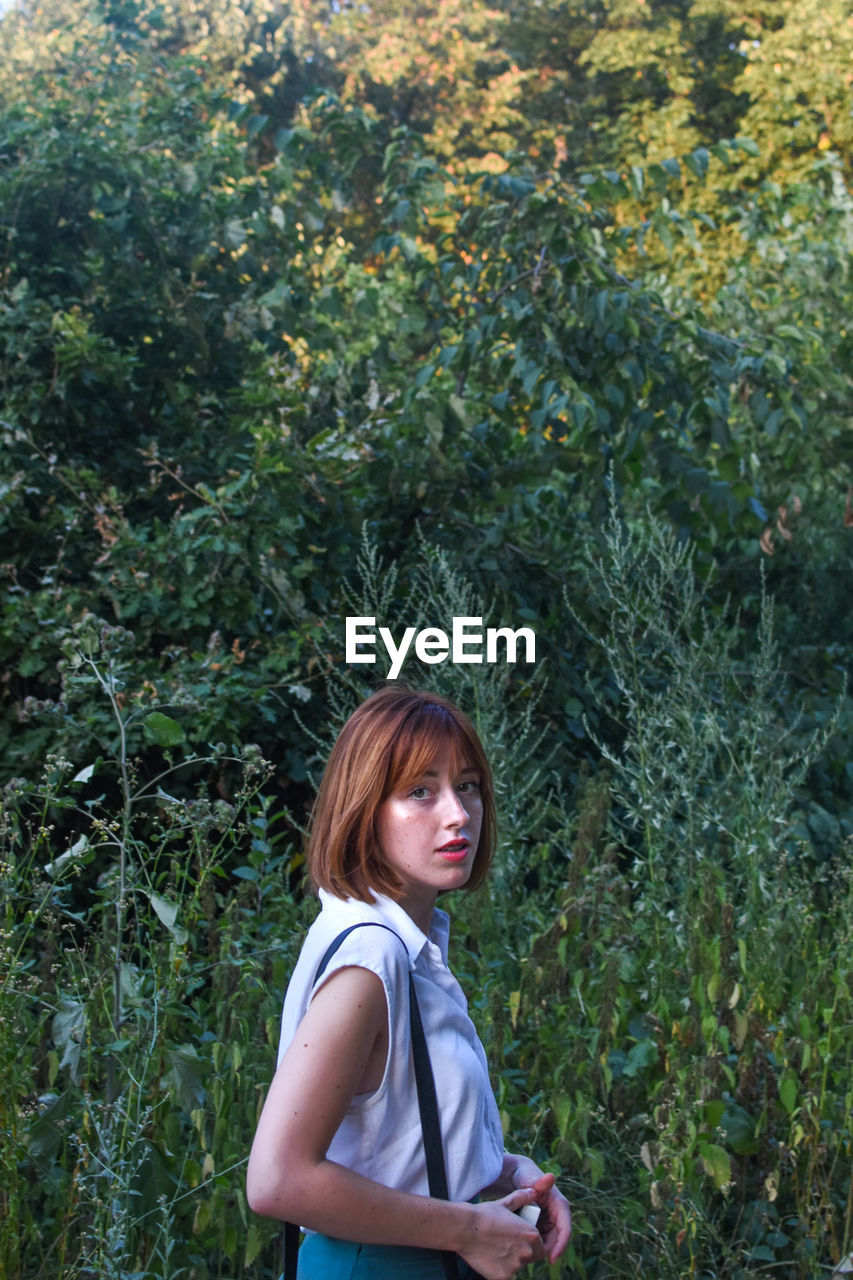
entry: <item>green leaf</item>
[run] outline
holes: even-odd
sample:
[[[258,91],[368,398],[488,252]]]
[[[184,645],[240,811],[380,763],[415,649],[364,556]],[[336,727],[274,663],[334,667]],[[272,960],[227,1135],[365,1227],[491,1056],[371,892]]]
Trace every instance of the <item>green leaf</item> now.
[[[734,1102],[728,1102],[721,1121],[721,1126],[725,1132],[727,1142],[734,1152],[739,1155],[754,1154],[758,1149],[758,1142],[755,1136],[755,1121],[744,1109]]]
[[[798,1084],[796,1073],[790,1069],[785,1069],[780,1078],[778,1088],[780,1100],[789,1116],[793,1114],[797,1106]]]
[[[60,1150],[64,1137],[64,1133],[70,1110],[70,1101],[68,1092],[55,1097],[47,1097],[39,1100],[47,1103],[30,1125],[27,1140],[27,1146],[32,1157],[38,1160],[53,1160]]]
[[[624,1076],[631,1078],[637,1076],[640,1072],[656,1063],[659,1057],[657,1047],[651,1039],[644,1039],[633,1046],[628,1054],[626,1064],[623,1072]]]
[[[707,172],[710,156],[709,152],[705,147],[701,147],[683,158],[688,168],[698,177],[703,178]]]
[[[256,1223],[253,1221],[249,1223],[246,1240],[245,1255],[245,1264],[248,1268],[254,1263],[260,1253],[264,1243],[264,1240]],[[202,1201],[203,1204],[208,1202]]]
[[[270,117],[268,115],[260,114],[258,115],[253,115],[248,122],[247,129],[247,138],[250,140],[259,135],[266,127],[269,122]]]
[[[155,913],[180,946],[185,944],[188,937],[187,931],[176,924],[179,909],[177,904],[153,892],[149,892],[148,896]]]
[[[156,913],[164,925],[169,929],[173,927],[177,918],[178,912],[178,908],[176,904],[166,899],[155,893],[151,892],[148,896],[151,903]]]
[[[707,1143],[700,1143],[699,1152],[705,1173],[712,1178],[717,1188],[721,1190],[731,1182],[731,1162],[728,1153],[722,1148],[715,1144]]]
[[[51,1023],[51,1031],[55,1046],[63,1051],[60,1068],[68,1066],[75,1083],[79,1081],[80,1058],[87,1022],[86,1006],[83,1002],[67,998],[62,998]]]
[[[145,719],[144,726],[147,733],[158,746],[165,748],[176,746],[185,740],[185,734],[183,729],[175,720],[161,712],[152,712]]]
[[[726,1105],[722,1099],[712,1099],[705,1104],[704,1111],[706,1122],[711,1129],[716,1129],[721,1123]]]
[[[194,1107],[201,1105],[204,1100],[206,1092],[203,1080],[208,1065],[200,1059],[194,1047],[190,1045],[166,1049],[165,1056],[169,1068],[162,1078],[162,1084],[166,1092],[175,1093],[180,1106],[188,1112]]]
[[[560,1137],[564,1140],[573,1108],[571,1097],[567,1094],[559,1094],[554,1103],[554,1113]]]

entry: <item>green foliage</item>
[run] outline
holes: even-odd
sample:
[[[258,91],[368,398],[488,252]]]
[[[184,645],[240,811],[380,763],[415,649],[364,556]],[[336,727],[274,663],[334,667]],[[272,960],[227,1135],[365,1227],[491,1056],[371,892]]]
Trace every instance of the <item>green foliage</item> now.
[[[825,1136],[845,1111],[850,1050],[838,1036],[838,1008],[849,1006],[849,985],[839,966],[851,925],[851,897],[843,847],[814,883],[806,849],[797,839],[797,781],[830,733],[809,744],[782,727],[785,708],[767,601],[754,636],[743,621],[717,616],[691,570],[689,551],[658,528],[629,535],[616,523],[578,593],[620,692],[621,749],[603,748],[608,761],[567,797],[549,771],[542,744],[531,751],[524,739],[525,680],[516,675],[503,692],[510,719],[489,695],[497,673],[476,666],[408,671],[414,683],[437,683],[467,706],[486,709],[480,724],[503,790],[502,841],[490,889],[452,901],[458,965],[489,1051],[508,1141],[557,1169],[575,1205],[575,1242],[560,1274],[682,1276],[688,1268],[736,1277],[786,1267],[791,1275],[811,1275],[817,1258],[842,1258],[852,1225],[845,1192],[850,1177],[847,1122],[826,1151]],[[470,587],[431,553],[424,562],[434,602],[418,613],[418,588],[408,592],[368,545],[348,608],[360,615],[406,611],[421,626],[440,600],[475,616],[488,610]],[[828,1073],[819,1104],[813,1082],[819,1056]],[[811,1087],[808,1121],[799,1108]]]
[[[239,1167],[269,1067],[280,993],[307,907],[292,888],[307,787],[335,724],[364,689],[342,671],[344,616],[376,612],[379,622],[445,626],[454,613],[536,630],[540,668],[406,667],[471,709],[495,756],[504,824],[495,891],[456,903],[459,962],[490,1049],[503,1113],[515,1140],[566,1171],[578,1218],[566,1275],[812,1274],[850,1254],[848,878],[852,802],[849,584],[851,507],[849,16],[843,5],[696,0],[351,6],[225,0],[18,3],[0,17],[0,463],[3,926],[0,1271],[14,1275],[273,1275],[273,1228],[247,1215]],[[263,779],[239,742],[258,742],[276,771]]]
[[[205,759],[181,752],[185,734],[171,715],[129,708],[123,697],[132,663],[127,632],[90,623],[77,628],[66,645],[67,697],[101,720],[88,719],[90,761],[82,767],[56,754],[48,756],[38,781],[13,780],[4,790],[2,816],[4,908],[2,1137],[4,1180],[0,1257],[4,1276],[27,1276],[58,1268],[63,1275],[176,1276],[192,1267],[197,1275],[243,1274],[260,1246],[259,1224],[249,1222],[239,1169],[243,1164],[247,1119],[257,1105],[264,1043],[251,1047],[260,1027],[274,1039],[277,1001],[266,983],[280,984],[293,948],[286,922],[297,928],[301,909],[285,891],[282,874],[289,857],[272,832],[269,805],[257,796],[269,773],[256,748],[216,749]],[[257,920],[275,902],[281,933],[263,943],[270,926]],[[199,780],[185,800],[171,793],[187,774]],[[59,832],[68,847],[56,853]]]
[[[310,522],[315,496],[290,488],[300,461],[254,459],[257,398],[243,392],[246,379],[284,346],[264,299],[273,285],[288,294],[287,277],[276,265],[293,257],[298,217],[285,221],[279,202],[296,160],[295,145],[266,185],[249,176],[252,147],[233,120],[230,101],[207,91],[197,64],[182,57],[162,65],[142,39],[107,34],[89,36],[83,65],[72,59],[59,80],[35,75],[28,102],[12,97],[4,113],[7,145],[0,198],[3,226],[0,381],[2,385],[3,480],[0,515],[9,603],[0,632],[0,655],[15,681],[5,684],[7,769],[19,771],[44,749],[44,734],[21,733],[14,722],[26,696],[57,701],[58,635],[85,612],[112,617],[135,629],[149,656],[135,694],[194,703],[201,743],[250,726],[253,737],[271,722],[276,688],[295,682],[303,639],[290,631],[307,613],[300,585],[311,573],[310,533],[294,541]],[[204,714],[212,684],[230,686],[234,694],[214,724]],[[252,676],[236,680],[248,653]]]
[[[528,838],[541,817],[548,789],[555,785],[550,773],[556,751],[544,748],[545,729],[536,726],[534,717],[540,702],[544,668],[523,661],[524,646],[520,641],[516,655],[510,662],[507,649],[498,648],[499,661],[455,664],[448,660],[430,663],[420,661],[411,644],[397,676],[412,687],[433,689],[465,708],[482,740],[490,744],[496,796],[506,840],[497,871],[498,878],[520,863],[521,851],[512,842],[526,831]],[[404,637],[393,621],[401,616],[414,631],[438,627],[449,633],[453,617],[480,618],[482,634],[488,627],[501,625],[494,602],[487,601],[453,568],[447,553],[421,539],[414,565],[385,564],[377,544],[365,528],[354,574],[343,586],[343,606],[348,616],[376,618],[377,626],[389,625],[397,645]],[[351,670],[332,669],[328,676],[328,699],[337,709],[329,740],[319,744],[321,759],[326,757],[342,722],[375,685],[390,679],[391,661],[386,649],[379,645],[375,663],[361,667],[361,679]],[[343,633],[344,619],[336,620]]]
[[[747,136],[756,143],[752,174],[782,179],[803,172],[826,148],[835,148],[850,162],[849,69],[851,30],[849,13],[844,3],[795,3],[791,0],[758,0],[745,4],[722,0],[646,0],[643,4],[617,3],[606,6],[580,57],[592,82],[591,97],[596,106],[606,103],[615,118],[597,130],[596,151],[621,161],[663,158],[729,136]]]
[[[522,1150],[534,1146],[563,1170],[576,1207],[576,1233],[569,1273],[591,1276],[772,1273],[807,1276],[850,1251],[849,1048],[838,1035],[838,1009],[849,1008],[851,990],[841,961],[852,924],[847,844],[815,881],[803,848],[792,841],[797,802],[790,781],[808,762],[780,736],[778,679],[767,612],[745,656],[737,626],[710,613],[689,569],[689,553],[658,529],[630,537],[616,524],[588,582],[592,626],[619,686],[626,727],[620,752],[604,747],[609,766],[587,779],[570,821],[559,808],[526,853],[524,880],[500,902],[525,900],[524,916],[502,904],[496,931],[473,932],[480,959],[469,970],[485,1023],[507,1129]],[[480,926],[484,917],[464,903],[458,914]]]
[[[626,1276],[651,1267],[665,1280],[693,1267],[738,1277],[781,1265],[802,1276],[849,1248],[850,993],[845,959],[853,927],[853,898],[843,850],[814,883],[807,850],[784,846],[796,808],[789,753],[766,733],[780,706],[767,619],[744,666],[736,626],[708,611],[683,548],[659,531],[631,539],[616,525],[579,593],[617,686],[628,727],[623,746],[569,795],[534,717],[552,695],[542,678],[478,665],[407,671],[419,684],[434,682],[473,711],[497,769],[503,827],[492,886],[454,901],[456,961],[489,1052],[509,1143],[556,1167],[575,1204],[575,1239],[560,1274]],[[24,1277],[60,1263],[64,1275],[276,1275],[276,1229],[247,1214],[241,1172],[255,1111],[271,1069],[281,994],[311,904],[285,887],[299,860],[283,819],[259,793],[270,777],[256,749],[217,747],[204,758],[190,753],[183,710],[130,703],[135,656],[128,632],[86,619],[64,643],[64,710],[89,748],[73,762],[51,754],[38,780],[10,782],[3,795],[4,973],[2,1000],[4,1213],[0,1243],[5,1275]],[[361,615],[411,608],[413,620],[436,623],[442,606],[487,618],[490,608],[435,547],[423,546],[419,567],[385,565],[368,539],[346,605]],[[340,714],[362,690],[332,677]]]
[[[639,547],[621,526],[614,506],[606,539],[606,557],[594,565],[601,588],[588,603],[606,623],[600,641],[620,694],[618,754],[605,743],[598,748],[622,781],[611,790],[618,810],[638,833],[636,878],[642,903],[643,885],[650,887],[652,912],[671,899],[681,899],[705,862],[726,867],[738,898],[755,917],[771,907],[776,860],[782,850],[795,857],[792,802],[810,768],[836,730],[846,691],[843,680],[834,714],[810,735],[795,732],[800,717],[787,707],[774,636],[772,606],[762,590],[751,660],[744,664],[739,619],[711,613],[694,571],[692,548],[655,523],[648,524],[648,546]]]
[[[11,305],[5,306],[2,378],[6,413],[49,452],[58,450],[57,464],[96,463],[110,449],[114,479],[133,466],[137,448],[157,438],[165,450],[187,437],[202,391],[211,410],[242,374],[235,329],[245,312],[246,263],[238,264],[254,199],[238,187],[245,173],[243,157],[220,104],[208,100],[196,66],[186,61],[173,64],[152,93],[141,91],[154,72],[145,51],[107,40],[93,50],[97,62],[80,79],[76,68],[57,85],[36,79],[28,105],[13,102],[4,114],[8,152],[3,181],[4,281]]]

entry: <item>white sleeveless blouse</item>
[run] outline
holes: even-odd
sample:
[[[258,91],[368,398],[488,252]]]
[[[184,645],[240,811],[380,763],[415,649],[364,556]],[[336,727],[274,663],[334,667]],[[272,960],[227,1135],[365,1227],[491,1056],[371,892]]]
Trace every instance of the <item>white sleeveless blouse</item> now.
[[[408,972],[412,970],[435,1081],[450,1199],[469,1200],[496,1181],[502,1170],[504,1146],[500,1118],[489,1079],[485,1052],[467,1012],[467,1000],[447,965],[449,920],[445,912],[435,908],[428,938],[399,904],[379,893],[372,904],[340,899],[320,890],[321,912],[310,928],[285,997],[279,1052],[280,1063],[316,989],[339,968],[354,966],[376,972],[383,984],[388,1008],[389,1054],[383,1078],[376,1092],[355,1096],[327,1152],[328,1158],[387,1186],[424,1195],[429,1195],[410,1043]],[[331,942],[350,925],[363,922],[382,924],[387,928],[358,928],[345,939],[315,986],[314,976]]]

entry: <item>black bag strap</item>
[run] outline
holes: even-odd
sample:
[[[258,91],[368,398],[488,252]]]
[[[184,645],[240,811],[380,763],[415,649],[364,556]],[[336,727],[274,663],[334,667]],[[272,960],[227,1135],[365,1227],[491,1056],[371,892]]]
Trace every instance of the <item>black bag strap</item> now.
[[[410,1030],[416,1087],[421,1122],[429,1192],[433,1198],[449,1200],[448,1187],[434,1079],[417,999],[413,975],[409,970],[409,998]],[[299,1230],[297,1225],[285,1221],[283,1248],[284,1280],[297,1280]],[[325,970],[334,955],[349,934],[360,927],[380,927],[393,934],[405,946],[399,934],[388,926],[376,922],[364,921],[350,926],[339,934],[328,947],[315,974],[313,986]],[[456,1253],[441,1251],[440,1255],[447,1280],[459,1280]]]
[[[409,975],[410,1007],[410,1024],[416,1086],[421,1122],[424,1151],[430,1195],[435,1199],[449,1200],[446,1172],[434,1078],[416,996],[413,976],[410,970]],[[458,1280],[457,1256],[453,1252],[441,1251],[440,1255],[447,1280]]]

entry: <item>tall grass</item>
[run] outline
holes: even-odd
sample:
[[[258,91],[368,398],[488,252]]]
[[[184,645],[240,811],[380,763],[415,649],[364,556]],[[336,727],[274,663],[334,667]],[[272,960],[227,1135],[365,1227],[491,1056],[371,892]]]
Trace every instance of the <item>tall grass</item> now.
[[[822,741],[797,746],[784,721],[769,601],[753,634],[736,618],[710,610],[684,549],[656,527],[633,539],[616,522],[589,573],[582,625],[607,658],[618,716],[591,764],[564,760],[548,749],[547,684],[501,667],[408,667],[410,681],[440,688],[472,712],[497,768],[503,840],[490,887],[452,900],[455,963],[487,1048],[508,1142],[556,1170],[575,1207],[574,1242],[554,1277],[827,1276],[851,1252],[853,888],[847,848],[816,877],[809,849],[792,837],[794,783]],[[2,900],[0,1002],[0,1275],[9,1280],[278,1276],[277,1228],[248,1213],[242,1167],[274,1058],[282,990],[314,906],[295,881],[299,853],[273,808],[266,767],[254,748],[213,745],[204,758],[186,753],[182,725],[192,707],[163,707],[150,688],[135,686],[132,637],[86,619],[68,638],[62,704],[27,707],[26,713],[63,716],[72,759],[47,758],[40,778],[10,783],[0,809]],[[403,585],[367,542],[346,609],[428,626],[454,614],[489,617],[489,606],[429,547],[417,574]],[[344,672],[330,674],[328,737],[366,689]],[[582,781],[568,795],[569,766]]]
[[[281,870],[285,856],[269,839],[269,811],[258,794],[269,774],[256,749],[214,747],[209,757],[183,756],[180,710],[161,706],[150,691],[133,686],[132,636],[87,618],[67,639],[62,705],[25,711],[61,714],[82,755],[76,761],[48,757],[41,779],[10,783],[2,804],[3,966],[0,982],[3,1187],[0,1206],[0,1273],[5,1277],[161,1277],[245,1275],[261,1245],[260,1225],[247,1213],[241,1172],[249,1129],[266,1073],[259,1060],[274,1034],[276,1003],[270,978],[283,982],[298,928],[300,905],[287,894]],[[264,942],[263,908],[279,914],[280,933]]]
[[[522,961],[513,1022],[528,1063],[525,1089],[549,1108],[533,1130],[561,1163],[586,1175],[579,1226],[591,1239],[576,1250],[579,1275],[813,1276],[849,1254],[851,1247],[851,1039],[840,1030],[853,1010],[846,949],[853,919],[847,848],[815,883],[811,851],[792,837],[796,788],[834,729],[833,720],[803,742],[786,725],[769,600],[762,598],[760,620],[751,635],[734,615],[712,611],[693,571],[689,552],[667,531],[650,523],[642,540],[629,535],[614,514],[602,554],[589,568],[590,633],[605,655],[618,693],[619,745],[600,744],[601,764],[577,802],[570,861],[561,882],[554,882],[552,856],[536,896],[554,894],[550,919]],[[525,1090],[519,1090],[515,1123],[525,1120]]]

